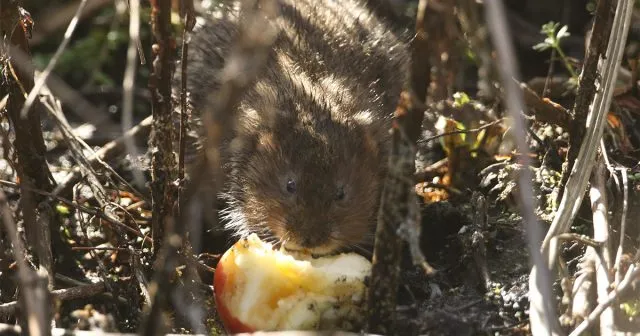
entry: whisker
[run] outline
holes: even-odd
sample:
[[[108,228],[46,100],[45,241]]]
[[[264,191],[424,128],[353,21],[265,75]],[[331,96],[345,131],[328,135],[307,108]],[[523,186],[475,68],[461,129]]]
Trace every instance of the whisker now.
[[[363,246],[362,247],[362,243],[355,243],[341,238],[334,235],[329,235],[329,239],[335,242],[336,242],[344,248],[349,249],[356,250],[360,252],[367,257],[371,257],[372,256],[372,252],[368,249]]]
[[[278,247],[285,246],[287,242],[289,239],[290,232],[289,231],[285,231],[283,235],[278,239]]]

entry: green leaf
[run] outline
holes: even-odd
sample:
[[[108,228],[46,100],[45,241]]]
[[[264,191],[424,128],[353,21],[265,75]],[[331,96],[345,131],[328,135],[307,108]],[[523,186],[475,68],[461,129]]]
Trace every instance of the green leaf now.
[[[541,42],[533,46],[533,49],[539,51],[544,51],[550,48],[551,47],[548,43],[544,42]]]
[[[559,40],[565,37],[571,36],[570,35],[570,33],[568,31],[568,26],[566,25],[561,28],[560,29],[556,35],[556,39]]]
[[[468,104],[471,100],[467,94],[463,92],[457,92],[453,94],[454,102],[454,107],[460,107],[465,105]]]
[[[478,134],[476,137],[474,142],[471,147],[472,150],[478,150],[486,134],[486,129],[482,129]]]
[[[543,24],[540,32],[544,35],[551,35],[551,36],[555,35],[555,32],[559,24],[552,21],[549,22],[545,24]]]
[[[59,203],[56,207],[56,211],[61,215],[66,216],[70,215],[70,210],[67,206],[60,204]]]
[[[457,130],[459,130],[463,131],[467,129],[463,123],[456,120],[454,120]],[[462,143],[466,142],[467,134],[465,133],[461,133],[457,134]]]
[[[630,317],[635,317],[640,315],[640,301],[637,300],[635,301],[623,303],[620,306],[621,310],[624,311],[625,314]]]

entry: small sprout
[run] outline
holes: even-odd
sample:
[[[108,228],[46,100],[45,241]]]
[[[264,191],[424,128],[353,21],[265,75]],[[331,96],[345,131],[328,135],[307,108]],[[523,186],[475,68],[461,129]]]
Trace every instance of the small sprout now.
[[[470,62],[475,63],[477,62],[477,57],[473,50],[470,48],[466,48],[464,53],[466,57],[467,57]]]
[[[555,49],[560,47],[560,43],[563,38],[570,36],[570,34],[566,25],[557,30],[560,23],[550,22],[543,25],[540,33],[547,36],[544,41],[535,45],[533,49],[541,51],[551,48]]]
[[[465,105],[471,102],[471,100],[468,95],[464,92],[457,92],[453,94],[454,102],[453,106],[456,107],[460,107]]]
[[[541,27],[540,33],[546,37],[543,42],[536,44],[532,49],[539,51],[544,51],[552,48],[559,56],[565,67],[570,74],[571,78],[571,83],[577,83],[578,74],[570,63],[568,58],[565,54],[560,45],[561,41],[565,38],[570,36],[567,24],[559,28],[560,24],[555,22],[548,22]]]
[[[561,27],[556,36],[556,38],[559,42],[562,38],[570,36],[570,34],[568,31],[568,26],[566,25],[562,27]]]
[[[63,216],[67,216],[71,213],[68,207],[60,204],[56,206],[56,210],[59,214]]]
[[[449,154],[456,148],[467,145],[466,142],[466,133],[458,133],[444,136],[439,139],[441,145],[447,154]],[[441,133],[446,133],[466,130],[466,127],[462,123],[450,118],[440,116],[435,125],[436,130],[437,130]]]
[[[636,301],[622,303],[619,308],[630,318],[634,318],[640,316],[640,300],[634,300]]]

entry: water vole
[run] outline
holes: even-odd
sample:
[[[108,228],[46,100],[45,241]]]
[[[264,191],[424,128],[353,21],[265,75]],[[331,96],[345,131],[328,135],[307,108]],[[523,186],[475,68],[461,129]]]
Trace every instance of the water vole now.
[[[407,86],[409,61],[406,47],[384,22],[374,16],[362,0],[277,0],[280,9],[279,18],[273,23],[281,30],[266,65],[250,89],[244,95],[237,112],[238,118],[223,145],[222,158],[226,182],[221,194],[228,207],[222,212],[226,227],[241,235],[256,232],[284,244],[288,249],[297,250],[304,249],[316,254],[326,254],[342,248],[365,244],[372,241],[383,177],[385,173],[390,123],[401,90]],[[188,67],[190,104],[196,114],[206,102],[207,96],[220,85],[219,74],[238,33],[236,6],[229,6],[199,27],[192,38]]]

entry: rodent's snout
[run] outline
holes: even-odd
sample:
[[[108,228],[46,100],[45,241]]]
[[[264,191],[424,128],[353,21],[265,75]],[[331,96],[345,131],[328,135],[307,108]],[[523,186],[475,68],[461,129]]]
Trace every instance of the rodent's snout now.
[[[336,252],[340,247],[340,246],[327,241],[325,244],[309,246],[303,246],[289,239],[283,246],[287,250],[291,251],[304,252],[311,253],[312,255],[319,256],[328,255]]]
[[[310,235],[305,235],[301,237],[298,239],[298,243],[301,247],[309,249],[320,246],[326,243],[328,240],[326,236],[322,236],[319,234],[308,234]]]
[[[326,223],[311,222],[306,224],[296,223],[290,227],[288,236],[285,242],[284,248],[291,250],[305,250],[317,255],[327,254],[333,252],[340,247],[331,238],[330,226]]]

